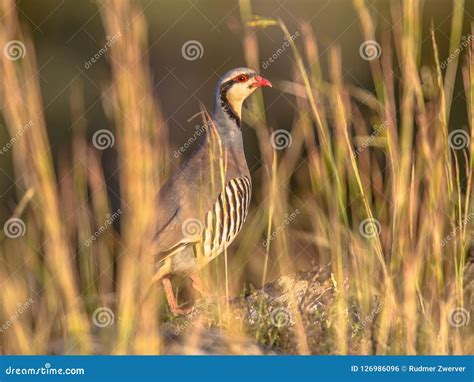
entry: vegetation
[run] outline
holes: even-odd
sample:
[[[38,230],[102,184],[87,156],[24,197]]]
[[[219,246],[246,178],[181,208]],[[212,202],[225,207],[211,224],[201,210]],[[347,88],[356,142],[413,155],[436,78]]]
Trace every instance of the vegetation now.
[[[185,352],[197,352],[196,332],[219,333],[222,352],[249,353],[273,351],[300,354],[469,354],[474,348],[473,311],[472,276],[466,277],[473,240],[472,182],[474,159],[474,93],[473,24],[469,35],[464,34],[464,1],[455,0],[451,23],[450,57],[440,56],[434,27],[431,34],[432,65],[420,64],[422,1],[392,1],[392,30],[380,33],[365,0],[353,0],[366,42],[381,42],[360,49],[371,69],[374,93],[348,82],[342,74],[341,48],[332,44],[329,63],[320,63],[318,39],[308,24],[301,24],[301,37],[295,41],[282,20],[253,16],[250,0],[240,0],[246,66],[259,69],[258,34],[265,28],[279,28],[294,62],[291,82],[276,81],[278,91],[295,96],[295,118],[287,133],[279,131],[277,136],[266,122],[265,105],[261,92],[249,99],[243,118],[254,129],[261,155],[261,167],[252,170],[254,192],[250,216],[232,247],[205,270],[205,280],[214,297],[210,309],[200,309],[196,315],[174,319],[168,315],[160,286],[149,287],[153,274],[153,235],[156,192],[170,173],[169,160],[175,148],[170,146],[162,113],[151,89],[146,21],[137,3],[126,0],[109,0],[100,7],[106,36],[119,36],[106,50],[112,76],[103,93],[104,109],[114,128],[112,138],[117,155],[120,190],[120,211],[112,209],[101,159],[102,152],[88,137],[80,81],[71,85],[70,100],[74,136],[69,153],[53,160],[49,146],[33,42],[20,26],[14,0],[0,0],[0,48],[12,41],[23,41],[27,54],[14,61],[5,54],[0,56],[1,115],[13,141],[9,154],[13,156],[18,203],[10,217],[17,230],[0,232],[0,323],[9,323],[0,330],[0,354],[73,354],[77,353],[150,354],[170,352],[164,329],[173,324]],[[457,96],[465,98],[465,110],[470,126],[453,126],[451,105]],[[304,305],[306,293],[314,297],[327,290],[331,295],[318,305]],[[247,274],[258,275],[260,285],[246,286]],[[276,279],[279,286],[277,294],[265,293]],[[462,81],[464,94],[455,94],[455,81]],[[236,338],[262,347],[237,346]],[[297,275],[299,271],[311,272],[302,278],[284,275]],[[303,295],[294,281],[305,282]],[[315,280],[313,269],[326,269]],[[189,300],[186,293],[179,293],[179,301]],[[229,298],[241,295],[240,304]]]

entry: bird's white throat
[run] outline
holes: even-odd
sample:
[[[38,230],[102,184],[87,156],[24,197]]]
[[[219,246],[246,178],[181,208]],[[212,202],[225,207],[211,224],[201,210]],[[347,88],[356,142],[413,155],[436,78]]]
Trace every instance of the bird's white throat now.
[[[250,88],[244,84],[234,84],[227,92],[226,97],[229,104],[239,119],[241,119],[242,111],[242,107],[243,103],[248,96],[254,92],[255,88]]]

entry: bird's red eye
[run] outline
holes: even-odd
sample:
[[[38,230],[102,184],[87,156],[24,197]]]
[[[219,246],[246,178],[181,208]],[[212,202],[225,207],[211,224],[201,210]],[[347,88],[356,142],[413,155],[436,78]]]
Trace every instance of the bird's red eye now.
[[[236,78],[238,82],[246,82],[248,79],[249,78],[245,75],[240,75]]]

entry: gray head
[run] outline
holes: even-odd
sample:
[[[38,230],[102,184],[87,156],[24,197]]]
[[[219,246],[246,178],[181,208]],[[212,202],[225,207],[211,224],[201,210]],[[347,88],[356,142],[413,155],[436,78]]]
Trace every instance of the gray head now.
[[[271,83],[266,79],[258,75],[254,70],[244,67],[240,67],[226,72],[219,80],[215,93],[215,113],[219,113],[221,109],[232,119],[239,125],[240,124],[242,105],[245,99],[254,92],[257,88],[266,86],[271,87]]]

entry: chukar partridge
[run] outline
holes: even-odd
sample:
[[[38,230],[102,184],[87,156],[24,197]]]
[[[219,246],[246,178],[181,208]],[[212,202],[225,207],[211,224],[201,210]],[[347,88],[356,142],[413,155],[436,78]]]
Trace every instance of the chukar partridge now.
[[[211,118],[205,126],[195,149],[160,190],[158,198],[159,214],[156,237],[157,247],[157,267],[154,281],[161,280],[171,312],[175,315],[190,313],[190,309],[180,309],[174,296],[169,275],[176,274],[184,274],[192,279],[193,288],[202,292],[197,275],[197,271],[223,252],[237,236],[246,218],[251,198],[251,180],[245,156],[241,129],[241,114],[243,101],[259,87],[272,86],[269,81],[248,68],[237,68],[226,72],[219,81],[215,92],[214,101],[215,105]]]

